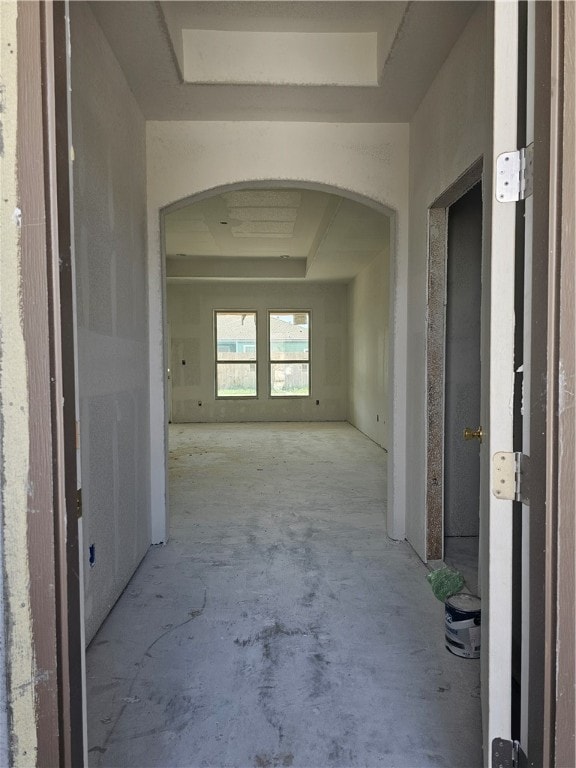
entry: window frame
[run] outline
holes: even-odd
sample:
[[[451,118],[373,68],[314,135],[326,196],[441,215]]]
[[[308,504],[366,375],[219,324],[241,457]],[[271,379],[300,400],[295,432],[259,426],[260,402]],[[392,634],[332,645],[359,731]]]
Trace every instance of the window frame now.
[[[292,400],[297,399],[304,399],[312,397],[312,380],[311,339],[312,315],[311,309],[267,309],[267,356],[268,378],[268,398],[272,400],[288,399]],[[290,361],[273,359],[271,352],[271,343],[270,320],[272,315],[288,315],[307,314],[308,318],[308,344],[307,359]],[[272,365],[286,363],[286,362],[305,363],[308,365],[308,394],[303,395],[277,394],[272,394]]]
[[[213,341],[214,363],[214,394],[216,400],[225,400],[229,401],[246,400],[255,400],[259,399],[259,374],[258,331],[259,327],[258,316],[258,311],[254,309],[213,309]],[[254,315],[255,324],[254,359],[242,361],[218,360],[218,330],[217,323],[219,314]],[[218,369],[219,365],[233,363],[251,365],[255,365],[255,394],[251,395],[222,395],[218,394]]]

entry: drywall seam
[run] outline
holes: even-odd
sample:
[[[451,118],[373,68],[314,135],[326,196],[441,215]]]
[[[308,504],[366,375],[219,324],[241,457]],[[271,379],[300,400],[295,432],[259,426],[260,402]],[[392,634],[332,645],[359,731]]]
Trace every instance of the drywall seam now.
[[[11,766],[36,765],[37,743],[34,688],[36,673],[33,652],[32,621],[29,593],[29,567],[27,539],[29,444],[28,391],[26,351],[23,330],[20,258],[20,229],[27,212],[21,212],[18,203],[16,151],[18,93],[17,40],[17,23],[18,9],[16,3],[0,3],[0,107],[1,111],[0,172],[2,215],[0,261],[0,422],[2,426],[1,469],[2,497],[2,526],[4,565],[4,602],[8,609],[1,631],[6,627],[8,634],[8,660],[2,667],[8,669],[9,687]],[[6,721],[0,720],[0,736],[6,727]]]

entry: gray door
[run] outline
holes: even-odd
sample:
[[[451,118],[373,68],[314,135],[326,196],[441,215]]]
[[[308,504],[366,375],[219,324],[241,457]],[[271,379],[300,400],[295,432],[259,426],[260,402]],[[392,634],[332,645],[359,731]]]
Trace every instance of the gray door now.
[[[480,424],[481,367],[480,362],[482,236],[482,191],[480,182],[449,208],[448,231],[445,380],[445,409],[444,520],[446,536],[478,536],[479,528],[480,446],[477,440],[463,441],[463,431],[465,427],[477,428]]]

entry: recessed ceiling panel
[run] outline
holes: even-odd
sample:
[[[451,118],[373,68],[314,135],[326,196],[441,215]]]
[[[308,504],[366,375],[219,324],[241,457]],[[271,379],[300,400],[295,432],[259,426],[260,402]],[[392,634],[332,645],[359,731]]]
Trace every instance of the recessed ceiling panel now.
[[[377,34],[373,32],[354,32],[346,33],[230,31],[193,29],[183,29],[181,33],[183,48],[183,77],[186,82],[195,83],[322,85],[377,85]]]
[[[477,8],[478,2],[435,0],[427,2],[300,1],[224,2],[117,2],[95,2],[89,3],[107,38],[146,119],[151,120],[241,121],[408,122],[464,27]],[[193,74],[194,83],[184,81],[183,30],[208,33],[206,40],[216,32],[230,33],[236,42],[225,56],[221,42],[206,54],[210,57],[219,56],[205,71]],[[246,49],[244,34],[269,35],[269,39],[260,38],[252,53]],[[337,35],[347,38],[348,53],[335,56]],[[325,46],[311,46],[304,56],[305,40],[318,40],[326,34]],[[366,37],[371,42],[359,52],[357,42]],[[269,50],[259,63],[258,54],[264,47]],[[269,43],[278,43],[271,54]]]
[[[242,221],[255,222],[259,221],[270,222],[295,222],[299,208],[277,207],[235,207],[228,207],[228,217],[237,221]]]
[[[166,215],[165,219],[166,253],[172,256],[184,255],[198,257],[205,256],[267,258],[274,257],[307,258],[315,245],[319,228],[325,226],[324,220],[327,207],[336,197],[326,193],[293,189],[248,189],[229,192],[203,200]]]
[[[295,222],[263,221],[245,221],[240,224],[231,226],[230,230],[233,237],[272,237],[291,238],[294,233],[294,228]]]
[[[165,216],[166,250],[172,278],[233,278],[260,279],[278,277],[349,281],[376,257],[389,249],[389,217],[365,205],[330,193],[301,189],[250,189],[225,193],[192,204]]]
[[[297,190],[284,190],[266,189],[258,190],[251,189],[223,193],[222,198],[230,208],[235,207],[283,207],[298,208],[301,203],[301,192]]]

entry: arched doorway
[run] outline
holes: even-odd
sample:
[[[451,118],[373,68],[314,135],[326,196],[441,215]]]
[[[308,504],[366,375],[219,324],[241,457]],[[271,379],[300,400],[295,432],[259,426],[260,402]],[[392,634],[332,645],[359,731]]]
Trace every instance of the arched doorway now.
[[[387,527],[388,535],[394,539],[403,539],[405,527],[404,492],[405,458],[405,387],[406,345],[404,315],[407,303],[400,300],[405,286],[405,260],[399,255],[404,251],[398,228],[398,214],[392,207],[365,195],[323,182],[268,179],[224,184],[189,195],[162,207],[156,220],[158,228],[149,240],[156,242],[160,259],[159,270],[150,271],[150,307],[151,423],[151,434],[164,436],[164,441],[158,440],[150,446],[154,455],[152,465],[156,470],[152,475],[152,543],[167,540],[166,469],[166,432],[168,417],[165,340],[167,335],[166,316],[166,219],[190,207],[223,196],[245,191],[293,190],[335,197],[349,204],[386,218],[389,223],[389,289],[388,293],[389,363],[387,375],[389,396],[385,418],[389,429],[388,494],[388,512]],[[377,423],[383,417],[379,412],[373,415]],[[158,468],[164,467],[163,477]]]

